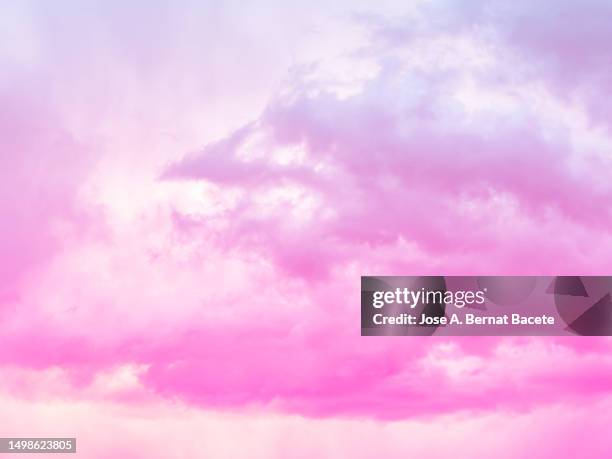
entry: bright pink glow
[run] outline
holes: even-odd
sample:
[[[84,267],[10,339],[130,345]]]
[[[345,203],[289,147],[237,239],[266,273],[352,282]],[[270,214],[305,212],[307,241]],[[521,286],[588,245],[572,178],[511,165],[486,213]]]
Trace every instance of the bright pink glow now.
[[[612,366],[610,338],[474,338],[452,339],[360,338],[358,281],[361,274],[610,274],[612,166],[610,41],[612,6],[604,0],[526,2],[436,0],[407,2],[309,2],[289,6],[237,3],[130,6],[101,2],[90,10],[71,2],[10,2],[0,7],[0,397],[0,435],[81,435],[81,458],[265,457],[269,458],[372,457],[607,457]],[[156,440],[168,428],[185,442],[203,441],[174,452]],[[108,426],[125,440],[106,443],[101,432]]]

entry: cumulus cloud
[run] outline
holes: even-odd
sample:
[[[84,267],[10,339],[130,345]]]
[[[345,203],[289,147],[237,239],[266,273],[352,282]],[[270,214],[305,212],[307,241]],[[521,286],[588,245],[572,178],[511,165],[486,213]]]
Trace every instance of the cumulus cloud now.
[[[194,410],[218,409],[247,417],[265,411],[307,417],[290,428],[272,423],[264,444],[251,441],[262,457],[291,457],[289,446],[271,447],[304,427],[313,446],[299,444],[312,458],[339,452],[319,439],[331,422],[344,423],[338,430],[348,442],[366,438],[349,430],[371,425],[388,441],[387,458],[430,452],[427,445],[403,446],[404,429],[428,432],[437,443],[443,428],[454,441],[429,455],[443,458],[459,448],[487,458],[507,449],[503,433],[511,430],[508,419],[524,420],[515,435],[560,435],[606,404],[612,380],[609,339],[506,338],[364,339],[358,334],[358,279],[361,274],[603,274],[609,270],[610,184],[609,102],[603,96],[609,87],[607,3],[594,1],[576,2],[419,1],[394,3],[341,2],[328,12],[319,6],[249,8],[205,4],[188,16],[169,5],[141,16],[138,7],[121,15],[115,4],[101,4],[64,27],[64,14],[76,6],[67,1],[52,11],[33,4],[11,10],[12,33],[23,46],[0,51],[7,69],[0,94],[1,278],[2,392],[16,409],[27,408],[17,426],[50,414],[36,403],[58,397],[67,401],[56,410],[83,417],[74,403],[122,406],[130,411],[162,399],[179,400]],[[93,430],[83,434],[96,448],[86,457],[139,456],[132,447],[158,428],[136,419],[132,436],[113,453],[95,442]],[[441,418],[476,413],[475,429],[493,428],[490,445],[473,449],[462,440],[466,432]],[[578,441],[547,447],[535,440],[530,444],[548,458],[577,447]],[[358,448],[339,451],[348,458],[379,455],[376,446],[362,439]],[[226,436],[244,427],[242,421],[216,427]],[[222,458],[225,445],[214,445],[204,452]],[[522,456],[525,451],[513,444],[506,457]],[[25,78],[38,72],[50,78],[43,83]],[[606,418],[596,419],[594,432],[603,432]],[[600,443],[592,443],[591,457],[601,456]],[[123,414],[101,418],[100,425]]]
[[[528,251],[533,273],[564,271],[600,272],[608,263],[588,240],[608,241],[610,189],[606,178],[610,169],[610,136],[584,108],[587,101],[562,99],[550,82],[550,70],[528,52],[546,52],[509,39],[505,30],[521,28],[520,18],[496,13],[502,5],[487,3],[474,27],[449,28],[458,18],[442,18],[444,27],[413,31],[409,36],[374,42],[351,58],[356,67],[365,61],[377,71],[364,77],[359,91],[344,95],[339,82],[322,75],[317,66],[291,81],[288,88],[272,101],[256,123],[250,124],[170,167],[165,178],[196,178],[245,191],[240,203],[226,215],[237,243],[257,244],[290,272],[319,277],[337,263],[357,258],[363,245],[382,246],[408,240],[435,256],[454,253],[458,263],[446,260],[447,269],[471,269],[462,256],[468,251],[473,264],[490,253],[486,260],[496,270],[518,272]],[[256,198],[272,190],[282,193],[298,186],[299,196],[277,204],[276,212]],[[307,199],[311,208],[298,228],[287,229],[287,207],[303,204]],[[301,154],[280,162],[283,152],[298,150]],[[376,20],[375,36],[383,36],[384,24]],[[500,34],[485,32],[499,24]],[[319,267],[312,269],[314,253]]]

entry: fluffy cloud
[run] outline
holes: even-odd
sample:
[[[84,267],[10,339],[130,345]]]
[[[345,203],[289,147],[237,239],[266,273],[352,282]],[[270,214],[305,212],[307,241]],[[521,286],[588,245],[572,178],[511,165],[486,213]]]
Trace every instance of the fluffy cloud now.
[[[357,84],[338,81],[324,71],[335,64],[326,61],[300,74],[272,101],[258,120],[168,168],[166,178],[203,179],[228,189],[242,190],[241,199],[225,214],[229,227],[228,236],[237,244],[258,245],[290,273],[319,278],[337,264],[359,259],[364,246],[391,246],[404,239],[435,257],[445,257],[446,270],[461,272],[487,267],[498,272],[603,272],[608,264],[598,247],[609,242],[611,188],[607,181],[611,140],[603,123],[586,109],[587,97],[562,98],[551,81],[551,66],[531,55],[543,56],[548,50],[513,42],[509,31],[531,26],[510,14],[500,15],[501,6],[493,2],[476,27],[450,27],[459,20],[448,13],[439,26],[373,42],[348,59],[354,68],[370,67]],[[384,36],[384,24],[376,20],[374,37]],[[524,260],[528,255],[531,266],[525,271]],[[566,65],[571,65],[563,55],[558,58]]]
[[[589,421],[589,412],[606,406],[612,379],[609,339],[506,338],[364,339],[358,334],[358,281],[360,274],[601,274],[609,271],[610,169],[609,101],[609,65],[605,59],[610,11],[605,2],[477,2],[418,1],[381,7],[351,2],[326,10],[315,6],[279,7],[193,6],[193,16],[167,5],[141,16],[138,7],[120,15],[114,4],[76,13],[69,1],[52,11],[32,3],[1,16],[21,46],[0,49],[3,67],[0,113],[1,251],[0,275],[2,391],[15,409],[28,405],[17,425],[25,426],[47,411],[37,404],[59,397],[67,401],[56,411],[83,416],[73,404],[122,405],[126,410],[176,398],[194,410],[232,411],[248,418],[261,411],[305,416],[289,428],[271,422],[264,444],[250,443],[264,457],[302,457],[288,446],[271,447],[304,428],[313,447],[299,443],[311,455],[380,456],[377,446],[363,440],[356,449],[336,450],[320,438],[331,423],[340,422],[339,437],[353,442],[367,436],[350,431],[373,426],[387,442],[387,458],[422,453],[441,458],[460,448],[471,457],[524,456],[519,446],[507,450],[504,432],[519,434],[545,458],[579,448],[571,426]],[[492,427],[490,445],[472,447],[461,440],[467,432],[442,418],[450,414],[465,423],[466,413],[476,413],[475,428]],[[403,447],[404,429],[438,440],[443,429],[452,441],[430,453],[425,444]],[[135,433],[114,454],[139,457],[131,445],[158,428],[136,419]],[[569,441],[545,447],[533,438],[566,433]],[[83,434],[95,448],[87,457],[109,457],[92,432]],[[234,451],[216,444],[204,452],[217,458]],[[217,429],[228,436],[245,425],[228,421]],[[606,416],[593,420],[595,433],[605,430]],[[601,457],[600,443],[591,443],[590,457]],[[63,22],[68,10],[79,20]],[[49,78],[31,81],[36,72]],[[508,418],[521,424],[515,432]]]

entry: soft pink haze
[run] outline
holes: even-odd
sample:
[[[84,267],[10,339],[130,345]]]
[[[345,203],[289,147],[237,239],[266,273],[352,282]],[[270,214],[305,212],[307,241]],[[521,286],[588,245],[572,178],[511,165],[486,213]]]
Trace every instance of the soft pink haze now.
[[[360,275],[577,274],[610,275],[612,266],[612,132],[611,3],[605,0],[461,1],[457,0],[260,2],[7,0],[0,7],[0,436],[76,436],[81,458],[362,458],[607,458],[612,450],[612,342],[610,338],[453,338],[361,337],[359,327],[359,279]]]

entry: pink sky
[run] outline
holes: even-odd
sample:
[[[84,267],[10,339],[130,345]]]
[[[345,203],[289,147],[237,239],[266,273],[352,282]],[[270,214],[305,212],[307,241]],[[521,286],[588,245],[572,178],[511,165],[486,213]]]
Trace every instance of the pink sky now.
[[[0,436],[76,436],[82,458],[403,458],[609,458],[612,393],[612,343],[609,338],[362,338],[359,329],[359,279],[360,275],[610,274],[612,177],[611,88],[612,4],[604,0],[466,1],[449,0],[304,2],[148,2],[7,0],[0,9]]]

